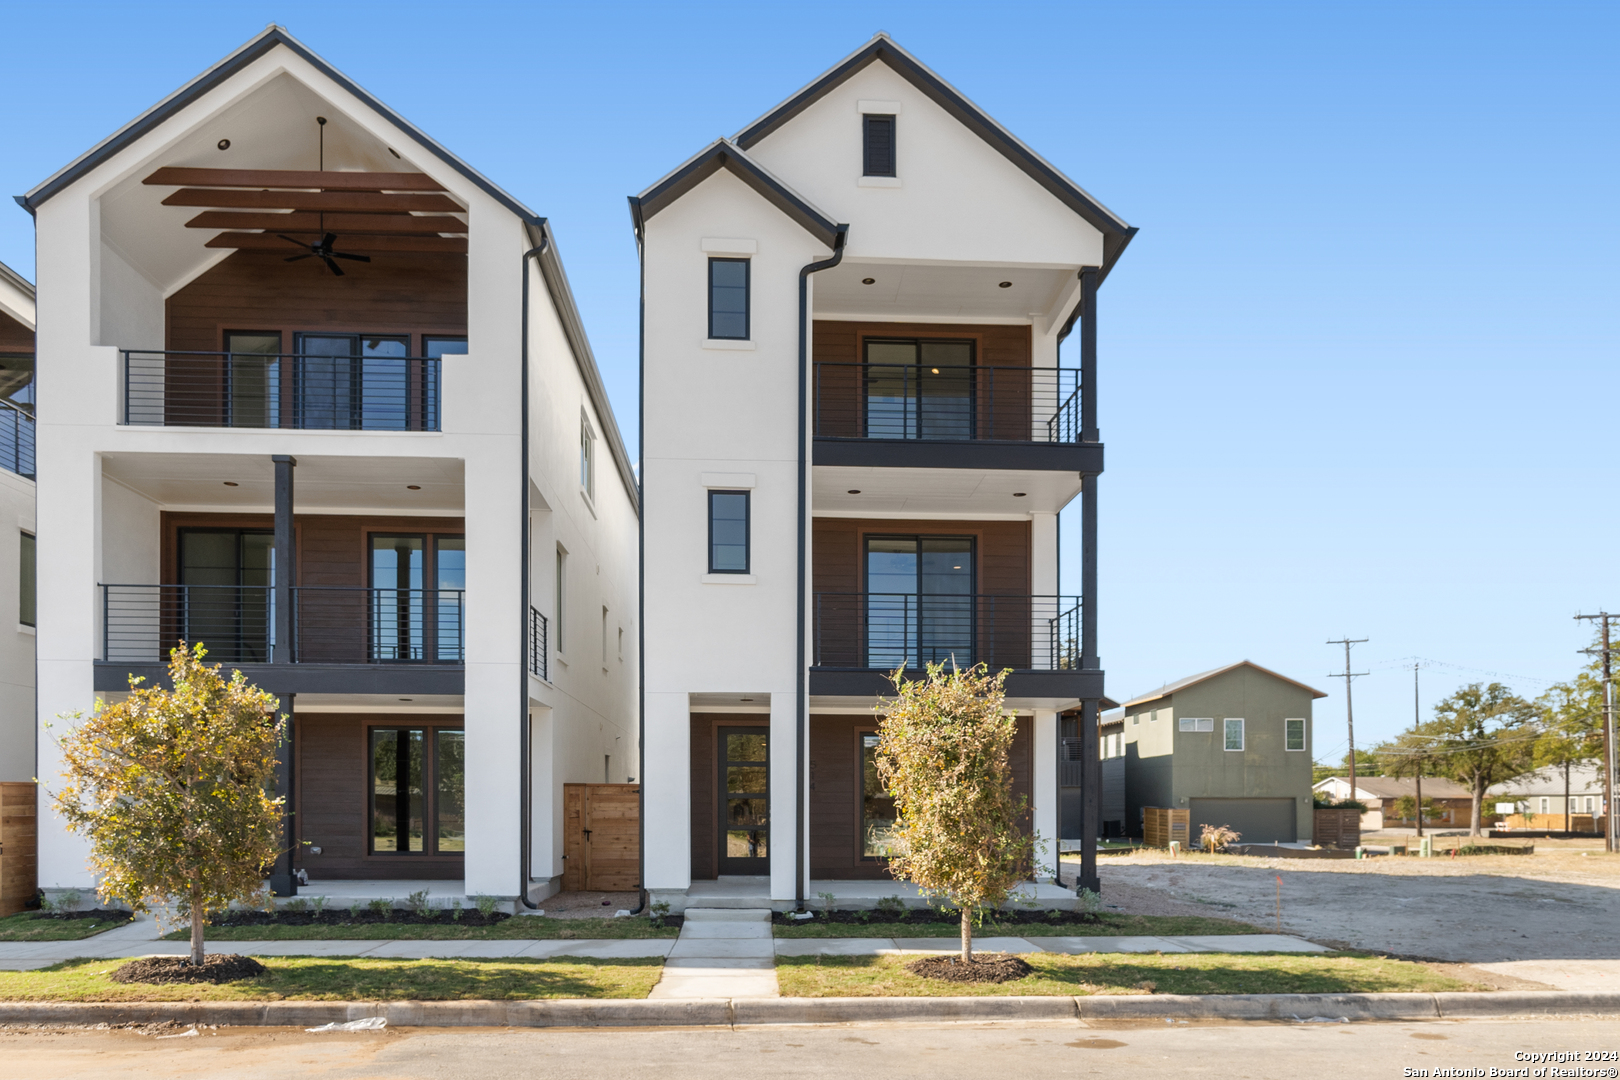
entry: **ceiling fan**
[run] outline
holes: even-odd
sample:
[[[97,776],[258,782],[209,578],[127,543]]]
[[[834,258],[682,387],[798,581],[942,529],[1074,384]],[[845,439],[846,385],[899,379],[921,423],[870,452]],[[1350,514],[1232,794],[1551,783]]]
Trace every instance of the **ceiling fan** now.
[[[309,249],[306,253],[285,258],[285,263],[312,257],[320,258],[335,276],[343,276],[344,272],[335,260],[340,259],[369,263],[372,259],[368,256],[336,251],[333,247],[337,240],[337,234],[324,231],[324,210],[319,217],[323,235],[318,242],[308,243],[283,234],[276,234],[281,238],[297,246]],[[326,117],[316,116],[319,127],[319,170],[324,172],[324,128],[327,122]]]

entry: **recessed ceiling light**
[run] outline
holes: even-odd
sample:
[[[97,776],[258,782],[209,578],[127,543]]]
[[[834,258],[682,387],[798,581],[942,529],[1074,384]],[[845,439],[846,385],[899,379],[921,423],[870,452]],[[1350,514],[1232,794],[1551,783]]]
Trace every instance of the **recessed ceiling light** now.
[[[388,151],[392,155],[397,159],[401,159],[399,153],[391,147],[387,147]]]
[[[421,486],[419,485],[411,484],[406,486],[408,490],[420,490]]]
[[[1015,497],[1026,497],[1027,493],[1023,492],[1016,492],[1012,494]]]
[[[867,277],[869,278],[863,278],[861,282],[864,285],[870,285],[875,284],[875,278]]]
[[[1004,289],[1012,287],[1012,282],[1008,281],[1003,281],[999,283],[998,287]]]
[[[236,487],[240,485],[236,482],[226,481],[223,482],[224,486]]]
[[[217,143],[217,149],[221,151],[228,150],[231,145],[229,138],[222,138]]]
[[[861,489],[848,489],[847,493],[852,495],[856,495],[861,494]]]
[[[409,698],[402,698],[404,697],[398,699],[402,702],[411,702],[415,699]]]
[[[751,702],[755,700],[750,697],[744,697],[740,698],[740,702]]]
[[[936,367],[931,369],[931,374],[938,374],[940,373],[939,369]]]

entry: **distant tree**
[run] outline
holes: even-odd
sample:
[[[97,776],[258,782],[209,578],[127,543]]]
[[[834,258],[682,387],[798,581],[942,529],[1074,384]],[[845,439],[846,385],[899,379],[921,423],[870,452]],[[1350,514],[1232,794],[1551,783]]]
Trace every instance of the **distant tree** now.
[[[1040,842],[1021,828],[1028,811],[1027,799],[1014,795],[1010,755],[1017,721],[1003,706],[1005,671],[992,676],[984,665],[946,672],[943,664],[929,664],[924,679],[910,682],[899,670],[892,677],[898,698],[883,704],[876,759],[879,778],[894,800],[896,814],[890,872],[961,911],[961,962],[971,964],[973,917],[981,909],[1000,905],[1029,876]]]
[[[281,852],[282,801],[269,793],[286,724],[277,718],[275,697],[247,683],[239,670],[227,682],[218,665],[206,667],[201,643],[189,652],[183,643],[171,652],[171,690],[140,687],[141,678],[131,677],[129,698],[114,704],[99,703],[90,718],[63,717],[80,722],[61,742],[67,785],[51,797],[71,830],[88,836],[91,846],[90,863],[99,876],[98,892],[106,899],[122,899],[138,912],[173,903],[191,923],[191,964],[204,963],[204,915],[234,902],[262,902],[264,870]]]
[[[1410,821],[1415,821],[1418,809],[1416,796],[1404,795],[1396,799],[1394,805],[1394,816],[1397,820]],[[1424,822],[1437,820],[1440,816],[1433,799],[1425,798],[1422,802],[1423,818]]]
[[[1570,827],[1570,811],[1571,771],[1574,766],[1588,761],[1601,760],[1604,734],[1601,660],[1597,660],[1570,681],[1554,685],[1537,700],[1540,732],[1533,746],[1533,765],[1537,768],[1549,768],[1563,775],[1565,791],[1563,802],[1566,832]]]
[[[1313,764],[1313,784],[1330,777],[1349,777],[1350,754],[1347,752],[1338,764],[1324,763],[1320,762]],[[1376,755],[1373,751],[1357,750],[1355,754],[1356,770],[1358,778],[1377,774],[1379,765]]]
[[[1537,733],[1537,709],[1501,683],[1474,684],[1463,687],[1436,705],[1434,718],[1408,735],[1427,743],[1425,754],[1435,762],[1437,772],[1471,789],[1470,835],[1480,836],[1482,808],[1488,787],[1523,773],[1533,761],[1533,743]]]

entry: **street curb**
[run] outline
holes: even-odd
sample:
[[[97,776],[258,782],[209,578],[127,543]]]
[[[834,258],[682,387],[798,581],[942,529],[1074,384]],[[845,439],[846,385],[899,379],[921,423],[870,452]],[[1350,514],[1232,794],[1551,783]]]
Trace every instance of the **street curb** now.
[[[1499,992],[1233,995],[1156,995],[1069,997],[903,997],[696,999],[692,1000],[582,999],[520,1001],[368,1002],[220,1002],[64,1003],[0,1002],[0,1024],[81,1025],[173,1022],[181,1024],[302,1027],[381,1016],[393,1027],[674,1027],[875,1022],[928,1023],[975,1021],[1197,1019],[1235,1021],[1423,1021],[1503,1017],[1620,1016],[1620,992],[1504,991]]]

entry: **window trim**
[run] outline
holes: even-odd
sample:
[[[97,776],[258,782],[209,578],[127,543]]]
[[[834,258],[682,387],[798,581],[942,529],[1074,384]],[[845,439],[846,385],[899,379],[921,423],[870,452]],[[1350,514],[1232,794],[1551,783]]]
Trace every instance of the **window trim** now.
[[[752,575],[752,547],[751,540],[752,520],[751,491],[738,489],[708,489],[706,494],[707,514],[707,573],[714,575]],[[715,567],[715,539],[714,534],[715,512],[715,499],[717,495],[734,495],[743,497],[744,515],[744,539],[743,543],[744,565],[743,569],[720,569]]]
[[[751,257],[730,257],[712,256],[707,259],[707,340],[712,341],[751,341],[752,276],[751,271]],[[715,266],[721,263],[741,263],[744,267],[743,296],[743,331],[741,335],[715,334],[715,287],[714,274]]]
[[[587,412],[582,408],[581,413],[580,440],[580,486],[587,499],[594,503],[596,464],[596,445],[597,437]]]
[[[1223,751],[1228,752],[1244,752],[1246,748],[1246,724],[1244,718],[1228,718],[1223,718]],[[1231,744],[1232,724],[1237,724],[1236,728],[1239,745],[1234,748]]]
[[[1285,752],[1306,752],[1308,741],[1308,725],[1305,718],[1285,718],[1284,743]],[[1300,725],[1300,745],[1296,747],[1291,745],[1290,726],[1296,723]]]
[[[862,177],[898,178],[898,130],[897,115],[893,113],[862,113]],[[872,149],[871,142],[872,125],[874,121],[886,121],[888,125],[889,146],[888,151],[888,171],[873,171]]]

